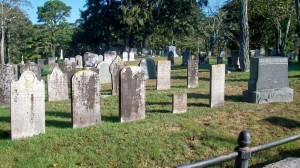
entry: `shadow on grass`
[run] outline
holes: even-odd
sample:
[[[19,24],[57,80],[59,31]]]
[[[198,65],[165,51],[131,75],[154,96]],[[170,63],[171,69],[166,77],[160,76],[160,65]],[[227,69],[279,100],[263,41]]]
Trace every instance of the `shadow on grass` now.
[[[0,117],[0,122],[5,122],[9,123],[10,121],[10,117],[8,116],[4,117]]]
[[[71,116],[72,118],[71,113],[62,112],[54,111],[46,111],[45,115],[46,113],[46,116],[51,116],[63,118],[71,118]]]
[[[289,78],[300,78],[300,75],[295,75],[293,76],[289,76]]]
[[[171,69],[172,70],[177,70],[186,69],[188,68],[180,65],[174,65],[176,66],[172,66]]]
[[[172,103],[170,102],[146,102],[146,105],[172,105]]]
[[[107,122],[111,122],[115,123],[116,122],[120,122],[120,121],[119,117],[115,116],[101,116],[101,120]]]
[[[0,129],[0,139],[10,139],[10,130],[4,130]]]
[[[188,99],[192,98],[201,99],[209,99],[209,95],[205,94],[195,93],[188,93],[187,96]]]
[[[187,106],[191,106],[200,107],[209,107],[209,104],[199,103],[187,103]]]
[[[300,122],[295,120],[279,117],[273,116],[275,117],[271,117],[263,119],[262,121],[270,123],[274,125],[285,127],[290,129],[295,128],[300,128]]]
[[[146,113],[172,113],[172,111],[168,110],[156,109],[158,110],[155,109],[153,110],[146,110]]]
[[[226,79],[226,82],[247,82],[250,80],[248,79]]]
[[[186,79],[187,81],[187,76],[172,76],[171,79]]]
[[[226,96],[225,94],[225,99],[226,101],[239,102],[243,102],[243,96],[241,95],[235,95],[227,96],[229,95]]]
[[[50,120],[46,119],[46,127],[50,127],[65,128],[72,128],[72,122],[68,121],[62,121],[54,120]]]

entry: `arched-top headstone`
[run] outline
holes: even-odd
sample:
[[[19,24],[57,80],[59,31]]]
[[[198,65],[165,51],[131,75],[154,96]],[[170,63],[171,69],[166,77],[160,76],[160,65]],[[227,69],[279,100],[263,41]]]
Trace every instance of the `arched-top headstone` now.
[[[154,60],[150,58],[145,58],[141,60],[139,64],[139,66],[143,69],[145,73],[144,77],[146,78],[144,79],[155,79],[156,77],[156,65]]]
[[[123,122],[140,120],[145,118],[145,87],[144,72],[140,67],[136,66],[132,66],[130,67],[125,67],[120,73],[120,93],[119,97],[120,101],[120,113],[119,111],[120,117],[120,121]]]
[[[99,70],[100,84],[111,83],[112,81],[110,70],[109,67],[111,66],[106,62],[100,62],[97,66],[97,67]]]
[[[18,78],[18,76],[17,65],[10,65],[0,64],[0,105],[9,105],[10,101],[11,88],[10,86],[12,81],[17,80]]]
[[[11,86],[11,139],[15,139],[27,137],[42,133],[45,133],[45,85],[43,80],[39,81],[34,73],[30,71],[24,71],[18,81],[12,81]]]
[[[115,60],[111,63],[110,68],[110,72],[112,76],[112,94],[114,95],[118,95],[119,93],[119,79],[120,75],[119,74],[121,70],[124,66],[124,63],[122,59],[118,56],[117,56]]]
[[[104,54],[104,61],[110,64],[114,61],[117,56],[117,53],[114,51],[106,51]]]
[[[47,76],[48,90],[48,101],[54,101],[67,100],[68,98],[68,76],[61,71],[60,68],[56,67],[55,67],[52,72],[52,73]]]
[[[95,72],[88,70],[83,70],[74,74],[72,78],[72,120],[73,128],[86,127],[84,126],[94,125],[98,124],[101,120],[100,111],[100,90],[99,75]]]

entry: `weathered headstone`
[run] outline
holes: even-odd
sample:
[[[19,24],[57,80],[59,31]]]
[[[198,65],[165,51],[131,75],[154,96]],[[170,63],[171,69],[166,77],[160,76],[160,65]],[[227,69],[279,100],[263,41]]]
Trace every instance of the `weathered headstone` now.
[[[144,79],[155,79],[156,77],[156,68],[155,61],[153,59],[149,58],[145,58],[140,61],[139,66],[143,69],[145,73],[144,77],[146,78]]]
[[[59,64],[59,67],[63,73],[67,74],[68,78],[68,86],[71,86],[71,79],[74,74],[76,71],[76,65],[75,63],[69,64],[65,63],[67,62],[63,62]]]
[[[124,52],[123,51],[122,56],[123,61],[128,61],[129,60],[128,57],[128,52]]]
[[[77,68],[83,68],[83,63],[82,56],[81,55],[77,55],[76,57],[75,55],[76,67]]]
[[[42,73],[44,69],[44,59],[37,59],[37,64],[39,68],[41,71]]]
[[[22,69],[22,73],[25,71],[30,71],[34,73],[40,81],[41,77],[41,71],[38,65],[34,63],[28,63],[24,64],[24,65]]]
[[[109,69],[110,65],[106,62],[100,62],[97,66],[97,67],[99,70],[99,72],[100,84],[111,83],[112,81],[111,74]]]
[[[176,52],[176,46],[170,45],[172,46],[168,46],[168,52],[171,52],[172,51],[174,55],[174,57],[178,57],[178,54]]]
[[[188,64],[188,60],[190,59],[191,55],[191,53],[187,50],[185,50],[182,54],[182,66],[187,66]]]
[[[76,58],[75,57],[71,57],[69,58],[71,65],[72,63],[76,64]]]
[[[250,50],[250,57],[254,57],[256,52],[256,50]]]
[[[48,57],[48,65],[52,64],[50,63],[55,63],[55,58],[53,57]]]
[[[110,72],[112,76],[112,95],[118,95],[119,93],[119,82],[120,72],[124,66],[124,63],[122,59],[118,56],[117,56],[115,60],[111,63],[110,68]]]
[[[57,67],[55,67],[52,72],[52,73],[47,76],[48,90],[48,101],[54,101],[67,100],[68,98],[68,78],[67,74],[65,74]]]
[[[99,93],[100,88],[99,79],[99,75],[96,73],[92,71],[88,70],[83,70],[74,74],[72,78],[72,122],[73,128],[77,128],[82,127],[98,124],[101,120],[100,111],[100,91]]]
[[[120,97],[119,95],[120,103],[120,121],[123,122],[140,120],[145,118],[145,87],[144,72],[140,67],[136,66],[131,66],[133,67],[127,67],[123,69],[120,73]]]
[[[135,61],[135,56],[134,52],[129,52],[129,61]]]
[[[265,56],[265,52],[266,54],[265,49],[266,48],[261,47],[259,51],[260,56]]]
[[[17,80],[18,78],[18,76],[17,65],[10,65],[0,64],[0,105],[9,105],[10,101],[11,93],[11,88],[10,86],[12,81]]]
[[[172,109],[173,113],[183,113],[187,111],[187,94],[185,93],[179,93],[181,94],[177,93],[179,94],[174,94],[173,97]]]
[[[188,78],[187,82],[188,84],[188,88],[197,88],[198,86],[198,60],[196,60],[190,59],[188,62],[188,67],[187,74]]]
[[[104,61],[110,64],[114,61],[117,56],[117,53],[114,51],[106,51],[104,54]]]
[[[211,108],[220,106],[224,104],[224,100],[225,84],[225,64],[216,64],[218,65],[213,65],[211,66],[210,75],[210,106]]]
[[[209,61],[206,61],[210,58],[207,58],[207,53],[205,52],[199,52],[199,62],[197,62],[201,65],[204,65],[209,64]]]
[[[168,60],[171,61],[171,66],[174,66],[175,65],[174,60],[174,54],[171,50],[168,54]]]
[[[157,66],[157,85],[156,83],[157,90],[165,90],[170,89],[171,83],[171,62],[169,61],[158,61]]]
[[[39,81],[34,73],[30,71],[24,71],[18,81],[12,81],[11,86],[11,139],[16,139],[28,137],[41,133],[45,133],[45,85],[43,80]]]
[[[217,57],[217,64],[223,64],[223,57]]]
[[[49,73],[51,73],[55,67],[58,67],[58,63],[52,63],[48,64],[49,66]]]
[[[134,53],[133,54],[133,58],[136,56],[138,56],[137,48],[130,48],[130,52]]]
[[[251,58],[250,69],[250,78],[248,82],[248,90],[243,92],[243,97],[245,101],[260,104],[264,103],[279,102],[293,102],[293,89],[289,88],[288,73],[288,58],[284,57],[255,57]]]
[[[99,63],[98,59],[98,55],[94,53],[88,52],[87,51],[84,55],[84,67],[94,67]]]

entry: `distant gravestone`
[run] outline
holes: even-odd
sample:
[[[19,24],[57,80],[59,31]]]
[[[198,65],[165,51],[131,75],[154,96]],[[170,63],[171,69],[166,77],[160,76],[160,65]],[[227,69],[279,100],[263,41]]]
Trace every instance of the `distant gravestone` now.
[[[40,81],[41,77],[41,71],[38,65],[34,63],[27,63],[25,64],[24,65],[22,71],[22,72],[26,71],[30,71],[34,73]]]
[[[123,122],[133,121],[140,120],[145,118],[145,87],[144,72],[140,67],[136,66],[131,66],[133,67],[127,67],[123,69],[120,73],[120,98],[119,96],[120,102],[120,121]]]
[[[254,57],[256,52],[256,50],[250,50],[250,57]]]
[[[9,105],[10,101],[11,93],[11,86],[10,86],[12,81],[14,81],[18,79],[18,74],[17,65],[10,65],[0,64],[0,105]]]
[[[188,69],[187,74],[188,78],[187,82],[188,84],[188,88],[197,88],[198,86],[198,60],[194,60],[190,59],[188,62]]]
[[[135,56],[134,52],[129,52],[129,61],[135,61]]]
[[[145,58],[140,61],[139,66],[143,69],[145,73],[144,77],[146,78],[144,79],[155,79],[156,77],[156,68],[155,61],[153,59],[149,58]]]
[[[44,68],[44,61],[46,60],[42,59],[37,59],[37,64],[41,72],[43,72]]]
[[[58,63],[50,63],[49,66],[49,73],[51,73],[55,67],[58,67]]]
[[[266,50],[265,52],[265,48],[261,47],[259,51],[259,55],[261,56],[265,56]]]
[[[172,109],[173,113],[183,113],[187,111],[187,94],[185,93],[177,93],[179,94],[174,94],[173,96],[173,100]]]
[[[171,83],[171,62],[169,61],[158,61],[157,66],[157,85],[156,83],[157,90],[165,90],[170,89]]]
[[[171,50],[168,54],[168,60],[171,61],[171,66],[174,66],[175,65],[174,60],[174,54]]]
[[[225,84],[225,64],[216,64],[218,65],[213,65],[211,66],[210,75],[210,106],[211,108],[220,106],[224,104],[224,100]]]
[[[114,51],[106,51],[104,54],[104,61],[110,64],[114,61],[117,56],[117,53]]]
[[[87,51],[84,55],[83,60],[84,58],[84,67],[95,67],[97,65],[98,61],[98,55],[94,53],[88,52]]]
[[[243,92],[243,97],[245,101],[260,104],[264,103],[279,102],[293,102],[293,89],[289,88],[288,73],[288,58],[284,57],[255,57],[251,58],[250,67],[250,78],[248,82],[248,90]]]
[[[53,57],[48,57],[48,65],[52,63],[55,63],[55,58]]]
[[[59,64],[59,67],[63,73],[67,74],[68,78],[68,86],[71,86],[71,79],[74,74],[76,71],[76,67],[75,63],[69,64],[65,62],[63,62]]]
[[[110,83],[112,82],[110,70],[109,69],[110,65],[106,62],[100,62],[97,66],[97,67],[99,70],[100,85],[101,84]]]
[[[173,52],[174,57],[178,57],[178,54],[176,52],[176,46],[170,45],[172,46],[168,46],[168,52]]]
[[[188,64],[188,60],[189,60],[191,55],[189,51],[185,50],[182,54],[182,66],[187,66]]]
[[[48,90],[48,101],[55,101],[68,100],[68,78],[67,74],[65,74],[57,67],[55,67],[52,72],[52,73],[47,76]]]
[[[88,70],[84,70],[77,72],[72,78],[72,122],[73,128],[78,128],[97,124],[101,121],[100,110],[100,91],[99,93],[100,88],[99,79],[99,75],[96,73],[92,71]]]
[[[71,57],[69,58],[71,65],[72,63],[76,64],[76,58],[75,57]]]
[[[82,56],[81,55],[77,55],[76,57],[75,55],[76,68],[83,68],[83,63]]]
[[[130,48],[130,52],[134,53],[133,54],[133,59],[135,55],[136,57],[138,55],[137,48]]]
[[[123,51],[122,56],[123,61],[128,61],[129,60],[128,57],[128,52],[124,52]]]
[[[110,72],[112,76],[112,95],[118,95],[119,93],[119,82],[120,72],[124,66],[124,63],[122,59],[118,56],[117,56],[115,60],[111,63],[110,68]]]
[[[11,139],[16,139],[28,137],[41,133],[45,133],[45,85],[43,80],[39,81],[34,73],[30,71],[24,71],[18,81],[12,81],[11,86]]]

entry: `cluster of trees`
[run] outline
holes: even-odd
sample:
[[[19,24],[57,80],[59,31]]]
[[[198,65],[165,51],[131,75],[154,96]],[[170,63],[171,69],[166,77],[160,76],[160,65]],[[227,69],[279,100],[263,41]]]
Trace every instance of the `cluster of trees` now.
[[[32,24],[25,12],[21,10],[21,6],[30,5],[27,0],[0,0],[1,44],[1,62],[19,62],[22,55],[27,59],[54,57],[59,54],[59,49],[63,49],[69,57],[89,51],[100,53],[113,47],[117,47],[126,50],[130,48],[149,48],[157,50],[164,50],[167,45],[175,44],[180,49],[187,49],[196,54],[200,51],[205,51],[213,55],[217,55],[223,50],[232,51],[241,49],[239,55],[248,55],[248,50],[262,47],[275,49],[277,55],[283,55],[287,52],[298,50],[300,30],[296,25],[300,25],[299,6],[299,0],[274,0],[270,1],[260,0],[229,0],[218,10],[211,12],[204,12],[204,8],[209,8],[209,0],[86,0],[85,8],[81,13],[81,18],[74,23],[67,23],[66,18],[70,16],[71,7],[67,6],[59,0],[49,0],[37,10],[39,24]],[[247,26],[240,24],[242,16],[249,22]],[[249,40],[240,38],[248,35]]]

